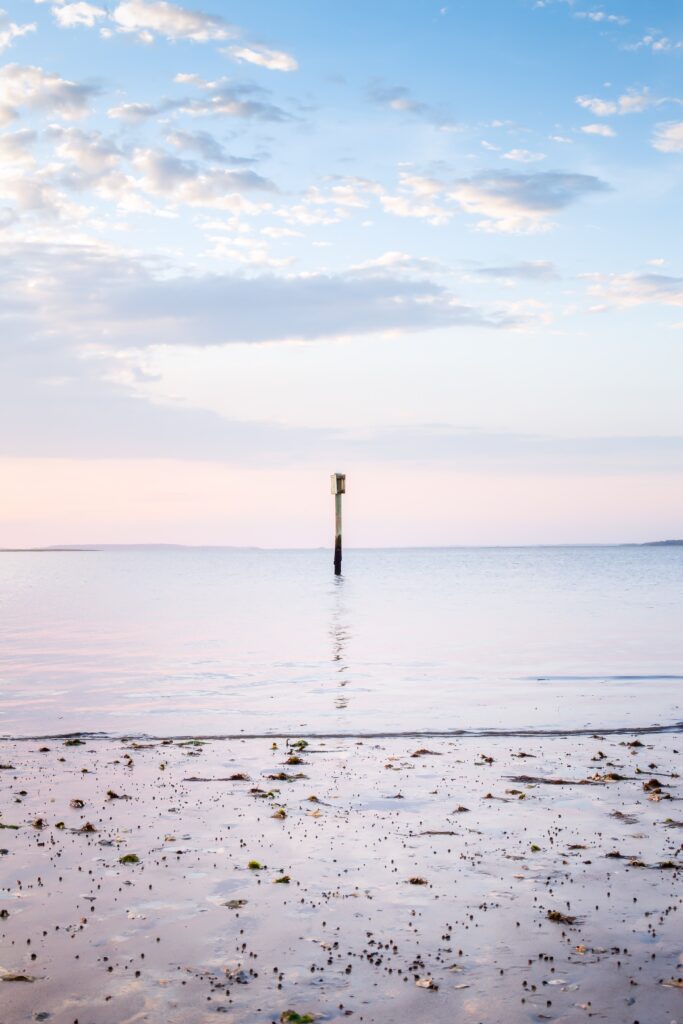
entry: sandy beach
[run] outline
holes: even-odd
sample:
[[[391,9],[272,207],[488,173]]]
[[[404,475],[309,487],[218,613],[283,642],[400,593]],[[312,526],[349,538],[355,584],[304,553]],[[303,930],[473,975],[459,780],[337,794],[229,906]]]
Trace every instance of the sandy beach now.
[[[601,736],[324,739],[137,741],[88,738],[4,741],[0,752],[2,795],[0,826],[0,1018],[4,1024],[33,1020],[86,1024],[308,1021],[569,1022],[589,1020],[650,1024],[683,1021],[682,827],[679,733]]]

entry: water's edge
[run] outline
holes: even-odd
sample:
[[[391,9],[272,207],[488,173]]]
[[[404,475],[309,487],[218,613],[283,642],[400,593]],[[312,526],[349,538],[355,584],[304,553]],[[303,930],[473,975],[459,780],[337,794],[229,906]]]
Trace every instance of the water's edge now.
[[[514,729],[508,730],[486,729],[380,731],[357,731],[341,732],[271,731],[259,733],[154,735],[145,733],[79,732],[23,736],[7,734],[0,736],[0,742],[30,742],[64,740],[79,738],[90,741],[139,741],[150,742],[199,740],[204,741],[225,741],[299,738],[313,740],[418,738],[456,738],[460,739],[496,737],[523,738],[638,735],[673,734],[683,733],[683,720],[667,725],[655,724],[636,726],[566,729]]]

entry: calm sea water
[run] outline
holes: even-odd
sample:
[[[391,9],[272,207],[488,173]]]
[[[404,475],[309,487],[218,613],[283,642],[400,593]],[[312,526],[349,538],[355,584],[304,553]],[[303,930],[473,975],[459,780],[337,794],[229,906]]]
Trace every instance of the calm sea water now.
[[[333,577],[330,552],[205,549],[152,549],[0,554],[0,734],[43,735],[75,731],[161,735],[292,732],[369,733],[422,730],[528,730],[666,726],[683,720],[683,548],[553,548],[368,550],[346,551],[343,578]]]

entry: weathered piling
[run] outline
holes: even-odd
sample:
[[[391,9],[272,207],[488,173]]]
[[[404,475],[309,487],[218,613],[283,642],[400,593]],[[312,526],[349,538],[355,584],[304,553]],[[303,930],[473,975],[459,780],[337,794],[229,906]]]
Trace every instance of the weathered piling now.
[[[336,473],[331,475],[331,491],[335,498],[335,533],[334,556],[334,571],[335,575],[341,575],[342,555],[342,496],[345,492],[345,474],[340,473]]]

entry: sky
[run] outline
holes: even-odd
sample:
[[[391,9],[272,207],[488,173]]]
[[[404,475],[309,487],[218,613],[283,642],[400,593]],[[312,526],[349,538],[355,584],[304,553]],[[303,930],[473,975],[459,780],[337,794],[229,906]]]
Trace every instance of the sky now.
[[[0,546],[147,542],[305,547],[331,544],[333,520],[329,473],[346,472],[345,543],[358,546],[627,542],[683,536],[683,257],[683,4],[669,0],[289,0],[204,0],[182,4],[155,0],[0,0],[0,480]]]

